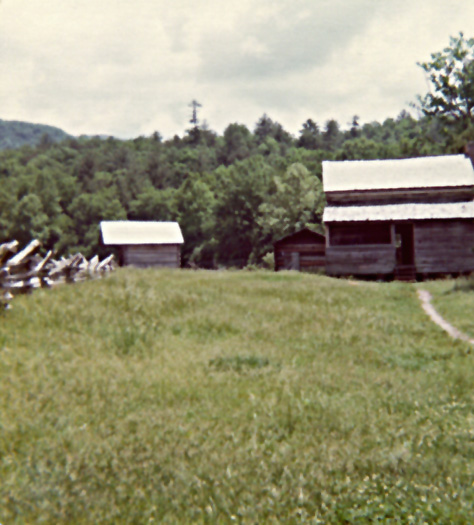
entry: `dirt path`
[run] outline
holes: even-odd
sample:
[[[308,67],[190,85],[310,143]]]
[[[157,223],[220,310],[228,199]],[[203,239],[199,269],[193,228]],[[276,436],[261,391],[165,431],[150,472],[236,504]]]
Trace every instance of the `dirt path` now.
[[[431,302],[432,297],[430,293],[425,290],[419,289],[417,292],[419,298],[422,304],[424,310],[432,320],[434,322],[449,334],[452,338],[458,339],[474,344],[474,339],[469,338],[467,335],[461,332],[449,323],[436,311]]]

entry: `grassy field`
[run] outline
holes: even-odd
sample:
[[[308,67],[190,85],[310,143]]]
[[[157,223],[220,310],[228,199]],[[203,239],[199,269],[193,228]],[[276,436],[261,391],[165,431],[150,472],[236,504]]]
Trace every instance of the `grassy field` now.
[[[442,316],[464,333],[474,339],[474,278],[460,278],[454,281],[452,280],[444,280],[434,281],[426,285],[419,285],[430,291],[433,297],[433,304]]]
[[[474,357],[466,343],[454,342],[422,312],[412,284],[359,283],[297,273],[169,271],[121,269],[105,280],[47,290],[13,300],[13,308],[0,316],[0,523],[361,523],[392,520],[404,523],[472,523],[474,503]],[[453,283],[429,283],[436,305],[449,311],[462,299],[458,292],[444,293]],[[472,305],[474,293],[464,293]]]

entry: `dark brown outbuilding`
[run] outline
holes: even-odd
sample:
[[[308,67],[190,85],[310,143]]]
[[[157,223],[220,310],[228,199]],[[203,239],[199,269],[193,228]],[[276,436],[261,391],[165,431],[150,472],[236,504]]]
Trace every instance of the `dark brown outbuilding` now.
[[[326,271],[329,275],[382,276],[410,280],[421,277],[445,274],[467,273],[474,271],[474,169],[469,157],[462,155],[443,156],[406,159],[361,161],[323,162],[323,180],[327,203],[323,218],[326,229]]]
[[[131,265],[137,267],[148,267],[152,266],[176,268],[181,267],[181,246],[184,241],[179,225],[175,222],[137,221],[103,221],[100,225],[104,244],[117,247],[119,251],[120,265]]]
[[[280,239],[274,243],[275,271],[283,270],[324,269],[325,263],[325,236],[306,228]]]

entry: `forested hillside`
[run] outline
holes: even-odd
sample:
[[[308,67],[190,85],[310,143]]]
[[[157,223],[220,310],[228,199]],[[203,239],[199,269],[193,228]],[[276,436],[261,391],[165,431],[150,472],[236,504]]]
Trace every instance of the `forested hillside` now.
[[[293,137],[267,115],[261,116],[252,132],[242,124],[231,123],[221,135],[195,125],[182,136],[163,141],[159,133],[126,141],[94,138],[69,138],[57,144],[44,140],[38,146],[0,152],[0,242],[15,238],[22,243],[36,237],[59,254],[80,251],[86,256],[105,251],[100,245],[99,224],[100,220],[178,220],[185,238],[183,260],[205,267],[241,265],[260,262],[263,255],[271,250],[273,240],[307,225],[320,225],[324,202],[321,181],[321,162],[325,159],[351,159],[396,158],[457,152],[467,140],[465,136],[444,133],[439,121],[426,118],[418,120],[403,111],[397,118],[359,126],[357,116],[349,129],[343,131],[335,120],[327,121],[322,129],[310,118],[304,123],[298,137]]]
[[[324,206],[321,162],[326,159],[344,160],[401,158],[462,152],[466,142],[474,140],[474,39],[467,39],[461,34],[450,39],[450,46],[431,56],[431,60],[418,65],[427,73],[432,89],[424,96],[418,96],[417,109],[421,117],[415,118],[404,110],[397,117],[361,125],[357,115],[345,130],[333,118],[321,126],[312,119],[305,120],[296,138],[264,113],[252,130],[239,123],[229,124],[221,136],[199,123],[196,111],[200,104],[194,101],[190,128],[182,135],[164,141],[159,133],[126,141],[109,138],[68,137],[58,144],[45,134],[36,147],[25,146],[0,152],[0,243],[13,238],[24,243],[35,237],[42,241],[45,249],[54,249],[58,255],[80,251],[88,258],[92,253],[105,254],[100,244],[99,225],[101,220],[178,220],[184,233],[183,263],[207,267],[259,264],[276,239],[306,226],[321,229],[321,218]]]
[[[55,143],[66,139],[69,135],[60,129],[56,127],[40,124],[34,124],[26,122],[0,120],[0,150],[7,149],[12,149],[19,148],[25,145],[30,145],[35,146],[40,144]]]

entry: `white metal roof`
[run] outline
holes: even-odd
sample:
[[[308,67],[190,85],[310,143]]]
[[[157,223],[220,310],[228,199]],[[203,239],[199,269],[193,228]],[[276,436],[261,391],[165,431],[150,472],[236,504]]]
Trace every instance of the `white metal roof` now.
[[[463,155],[445,155],[447,156],[425,157],[404,159],[349,161],[323,161],[323,183],[325,192],[344,191],[421,188],[470,186],[474,186],[474,170],[470,158]]]
[[[178,222],[137,221],[102,221],[100,224],[104,245],[122,245],[145,244],[182,244],[184,241]]]
[[[327,206],[324,211],[323,222],[367,221],[408,220],[443,219],[470,219],[474,218],[474,201],[467,202],[426,204],[424,203],[410,203],[369,206]]]

